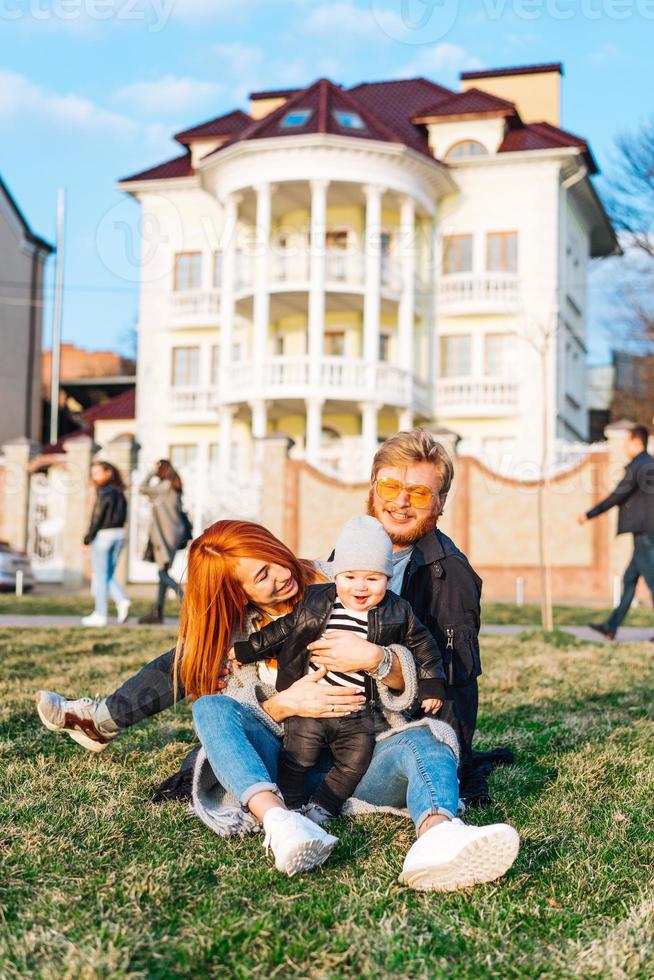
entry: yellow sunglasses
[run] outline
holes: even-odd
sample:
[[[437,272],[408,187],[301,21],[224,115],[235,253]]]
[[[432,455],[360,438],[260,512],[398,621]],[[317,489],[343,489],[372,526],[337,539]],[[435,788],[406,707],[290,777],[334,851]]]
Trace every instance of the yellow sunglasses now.
[[[402,491],[406,489],[408,496],[410,505],[418,509],[423,509],[430,506],[432,498],[439,496],[426,486],[417,484],[405,484],[397,480],[390,478],[380,478],[375,483],[375,489],[378,496],[385,502],[391,502],[397,499]]]

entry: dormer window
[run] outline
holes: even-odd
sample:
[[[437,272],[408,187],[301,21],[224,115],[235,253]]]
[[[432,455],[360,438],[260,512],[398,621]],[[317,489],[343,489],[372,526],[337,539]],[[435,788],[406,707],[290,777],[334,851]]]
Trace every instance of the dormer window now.
[[[357,113],[353,111],[337,110],[333,110],[333,116],[337,124],[343,129],[356,130],[360,131],[366,128],[362,117]]]
[[[312,109],[295,109],[287,112],[281,120],[280,126],[284,128],[300,128],[306,125],[312,115],[313,111]]]
[[[475,140],[463,140],[454,144],[445,154],[445,159],[454,160],[459,160],[488,155],[488,151],[483,144]]]

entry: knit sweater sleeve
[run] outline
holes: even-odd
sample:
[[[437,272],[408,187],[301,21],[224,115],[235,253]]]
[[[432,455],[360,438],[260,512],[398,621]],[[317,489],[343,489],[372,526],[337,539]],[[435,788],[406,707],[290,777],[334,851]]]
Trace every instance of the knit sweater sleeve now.
[[[390,648],[399,661],[404,681],[404,688],[402,692],[394,691],[380,681],[377,681],[377,688],[381,704],[383,709],[394,713],[411,711],[416,706],[418,695],[418,685],[416,665],[411,652],[405,647],[399,644],[391,644]]]

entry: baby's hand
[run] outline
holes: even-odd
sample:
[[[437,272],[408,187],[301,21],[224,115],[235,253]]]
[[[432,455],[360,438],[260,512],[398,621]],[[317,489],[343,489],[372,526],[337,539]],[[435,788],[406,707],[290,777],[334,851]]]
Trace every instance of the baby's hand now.
[[[432,698],[430,699],[426,699],[421,702],[421,706],[423,710],[427,713],[436,714],[440,711],[443,705],[443,700],[439,699]]]

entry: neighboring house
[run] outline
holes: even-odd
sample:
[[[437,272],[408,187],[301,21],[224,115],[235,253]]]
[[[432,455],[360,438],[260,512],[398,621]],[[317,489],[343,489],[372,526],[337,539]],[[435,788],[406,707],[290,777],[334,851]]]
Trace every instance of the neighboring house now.
[[[135,372],[136,366],[133,360],[111,351],[90,351],[68,343],[62,343],[60,357],[59,416],[59,435],[65,436],[85,428],[86,411],[96,406],[100,406],[122,394],[131,392],[131,404],[134,405]],[[43,442],[48,442],[50,408],[52,351],[45,350],[42,357],[41,376],[41,386],[44,408]]]
[[[41,435],[40,365],[43,315],[43,279],[46,260],[55,249],[48,242],[33,233],[26,219],[1,177],[0,180],[0,314],[0,391],[2,395],[2,410],[0,414],[0,444],[20,436],[39,442]]]
[[[604,431],[611,419],[611,404],[614,393],[615,368],[612,363],[588,366],[588,398],[587,396],[589,438],[591,442],[598,442],[604,439]]]
[[[586,270],[589,259],[616,251],[614,232],[589,178],[598,170],[585,140],[559,128],[560,64],[464,75],[459,94],[425,78],[364,83],[347,90],[324,78],[304,89],[253,93],[249,115],[237,110],[177,134],[182,155],[120,181],[119,186],[138,200],[149,227],[158,228],[158,247],[144,247],[139,330],[137,437],[148,459],[163,455],[199,473],[235,471],[246,478],[255,457],[255,439],[271,433],[289,434],[295,441],[294,454],[345,479],[363,478],[381,438],[417,423],[447,427],[464,437],[462,450],[491,460],[507,453],[515,460],[540,460],[544,411],[552,434],[563,440],[587,439],[586,394]]]

